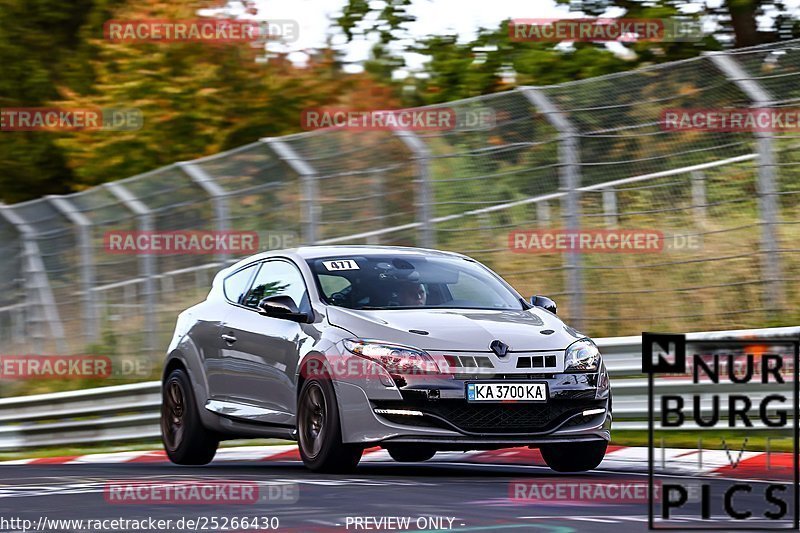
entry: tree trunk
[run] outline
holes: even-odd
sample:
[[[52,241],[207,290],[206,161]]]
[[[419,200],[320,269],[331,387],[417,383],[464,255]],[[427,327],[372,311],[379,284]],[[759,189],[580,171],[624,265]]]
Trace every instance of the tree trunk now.
[[[727,0],[726,5],[731,18],[731,24],[734,32],[735,40],[735,47],[738,48],[760,44],[760,40],[757,28],[756,13],[760,4],[760,0]]]

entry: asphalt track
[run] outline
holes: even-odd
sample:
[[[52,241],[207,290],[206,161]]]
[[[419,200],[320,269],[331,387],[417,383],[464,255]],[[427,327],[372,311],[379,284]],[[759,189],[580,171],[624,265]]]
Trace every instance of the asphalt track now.
[[[522,481],[558,481],[566,478],[544,467],[514,464],[476,464],[443,459],[425,463],[403,464],[380,460],[363,462],[354,475],[322,475],[309,472],[295,459],[266,462],[250,461],[211,464],[205,467],[182,467],[161,463],[86,464],[50,464],[0,466],[0,517],[7,520],[14,518],[31,520],[30,531],[88,531],[84,528],[47,526],[47,520],[60,519],[181,519],[205,519],[205,526],[144,529],[109,528],[105,531],[215,531],[213,519],[254,517],[278,517],[280,531],[304,532],[387,531],[537,531],[559,533],[574,531],[647,531],[647,504],[600,501],[535,501],[510,498],[509,484]],[[109,503],[106,490],[109,483],[130,482],[177,482],[190,480],[256,482],[262,487],[290,485],[298,489],[296,501],[268,501],[242,505]],[[790,521],[776,522],[757,517],[736,523],[726,522],[720,504],[712,504],[713,523],[700,519],[696,503],[682,509],[670,526],[685,528],[715,526],[726,531],[733,527],[761,528],[792,525]],[[594,482],[647,482],[644,474],[600,470],[568,478]],[[755,493],[736,496],[737,508],[752,508],[758,516],[766,508],[759,490],[763,484],[755,483]],[[409,527],[392,524],[384,528],[363,520],[359,528],[354,521],[356,517],[410,517]],[[713,493],[733,482],[721,477],[708,479]],[[1,531],[23,531],[19,522],[2,524]],[[662,477],[663,482],[688,479],[672,477]],[[441,525],[425,519],[440,518]],[[238,532],[247,528],[227,528]],[[793,506],[788,496],[790,514]]]

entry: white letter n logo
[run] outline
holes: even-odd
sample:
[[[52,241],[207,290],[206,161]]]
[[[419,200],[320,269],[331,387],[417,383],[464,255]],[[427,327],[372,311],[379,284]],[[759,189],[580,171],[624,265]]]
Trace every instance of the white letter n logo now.
[[[644,374],[665,373],[686,373],[686,346],[685,335],[645,333],[642,336],[642,370]]]

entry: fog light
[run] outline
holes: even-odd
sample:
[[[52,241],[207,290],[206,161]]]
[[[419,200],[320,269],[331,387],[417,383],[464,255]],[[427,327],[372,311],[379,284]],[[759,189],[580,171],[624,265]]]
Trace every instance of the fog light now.
[[[599,409],[592,409],[583,411],[582,415],[585,416],[589,416],[604,413],[606,409],[602,408],[597,408]]]

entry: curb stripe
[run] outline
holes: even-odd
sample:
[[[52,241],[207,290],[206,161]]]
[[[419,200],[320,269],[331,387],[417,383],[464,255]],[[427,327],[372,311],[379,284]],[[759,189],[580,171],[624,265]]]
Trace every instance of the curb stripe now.
[[[793,477],[793,454],[783,452],[770,454],[768,469],[766,452],[748,452],[730,451],[731,459],[740,461],[736,467],[732,466],[725,450],[702,450],[702,474],[747,479],[759,479],[768,473],[770,479],[789,480]],[[148,451],[118,452],[73,456],[24,459],[0,462],[3,466],[18,465],[105,464],[135,463],[140,464],[169,464],[164,450],[150,450]],[[539,450],[524,447],[497,450],[466,452],[440,452],[432,463],[460,462],[484,464],[546,466]],[[296,444],[286,445],[221,448],[212,463],[267,461],[272,462],[288,461],[293,462],[301,461]],[[600,468],[614,471],[647,472],[648,449],[643,447],[610,446]],[[668,448],[663,451],[664,460],[662,469],[662,452],[658,449],[655,454],[655,468],[658,473],[691,474],[697,473],[699,459],[697,450]],[[363,462],[382,462],[391,460],[387,452],[378,446],[365,449]]]

